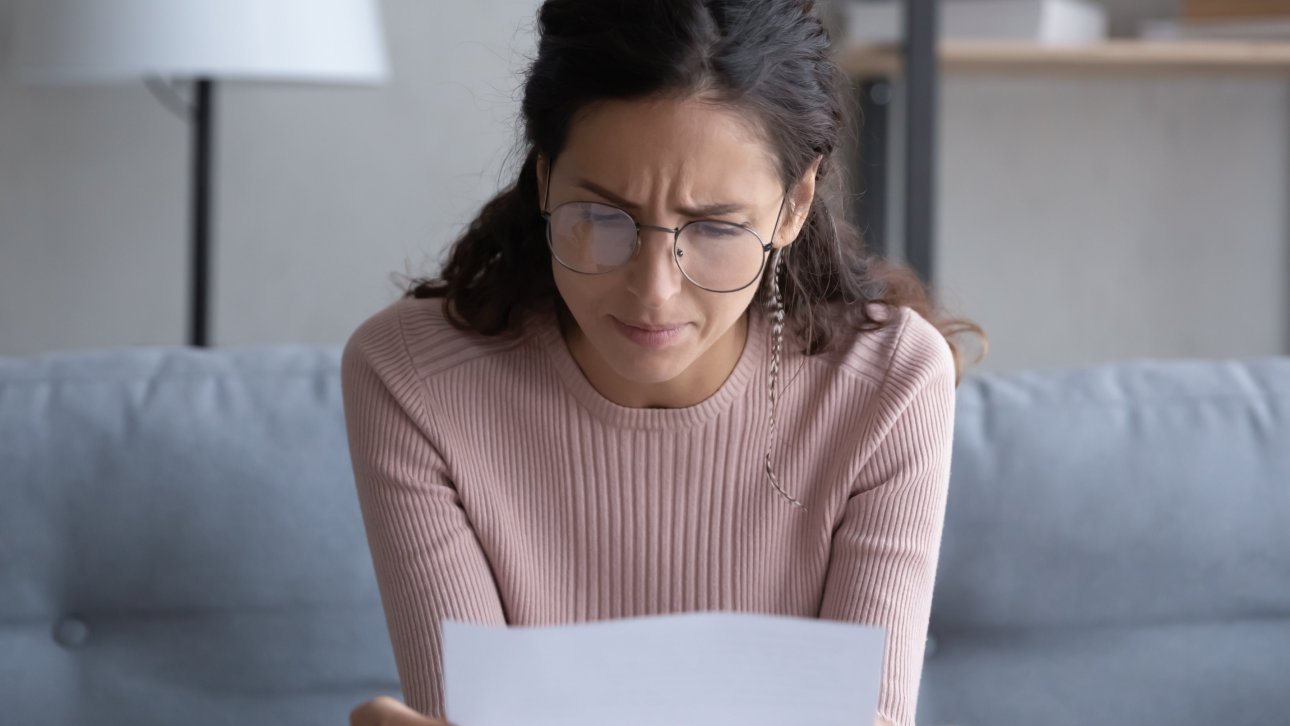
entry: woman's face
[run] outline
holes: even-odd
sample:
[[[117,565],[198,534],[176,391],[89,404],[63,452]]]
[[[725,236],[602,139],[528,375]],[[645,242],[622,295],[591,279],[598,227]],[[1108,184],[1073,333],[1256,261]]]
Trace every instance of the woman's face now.
[[[773,156],[756,132],[735,111],[695,99],[651,99],[596,103],[574,117],[565,146],[551,171],[548,199],[546,159],[538,161],[539,200],[548,200],[548,210],[570,201],[605,203],[624,209],[640,224],[676,228],[698,218],[745,224],[777,248],[792,242],[800,229],[814,191],[814,165],[786,199]],[[696,404],[723,382],[742,351],[744,339],[743,317],[761,278],[737,292],[714,293],[695,286],[683,274],[672,255],[672,233],[654,229],[642,229],[639,253],[622,267],[595,276],[577,273],[552,260],[555,282],[578,327],[568,334],[569,347],[591,381],[608,397],[626,405],[678,405]],[[624,324],[676,327],[675,332],[652,336],[667,341],[647,341]],[[697,215],[699,209],[728,204],[733,210]],[[784,208],[772,240],[772,232],[783,201]]]

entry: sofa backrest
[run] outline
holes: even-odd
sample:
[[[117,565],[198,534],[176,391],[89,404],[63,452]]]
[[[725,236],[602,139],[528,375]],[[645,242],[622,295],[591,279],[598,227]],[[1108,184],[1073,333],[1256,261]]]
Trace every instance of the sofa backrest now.
[[[355,704],[379,693],[398,693],[398,679],[362,525],[347,449],[339,384],[338,347],[281,346],[210,351],[179,348],[133,348],[0,359],[0,722],[58,725],[240,724],[269,726],[342,724]]]
[[[967,377],[959,391],[950,494],[921,697],[919,723],[1070,726],[1212,725],[1234,726],[1290,722],[1290,357],[1236,361],[1140,360],[1102,366]]]
[[[3,723],[160,725],[269,724],[284,726],[342,723],[357,702],[400,689],[352,481],[339,388],[339,347],[267,346],[223,349],[133,348],[0,359],[0,719]],[[1140,361],[1078,369],[968,376],[959,390],[951,490],[921,698],[919,724],[1002,725],[1281,724],[1290,709],[1290,427],[1290,357],[1238,361]]]

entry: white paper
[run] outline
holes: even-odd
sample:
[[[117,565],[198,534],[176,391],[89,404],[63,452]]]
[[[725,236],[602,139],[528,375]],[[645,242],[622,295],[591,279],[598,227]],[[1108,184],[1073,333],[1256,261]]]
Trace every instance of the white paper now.
[[[556,626],[522,627],[481,626],[445,620],[442,645],[446,717],[457,726],[779,726],[802,724],[813,726],[870,726],[875,718],[885,632],[879,628],[816,619],[727,612],[674,614]]]

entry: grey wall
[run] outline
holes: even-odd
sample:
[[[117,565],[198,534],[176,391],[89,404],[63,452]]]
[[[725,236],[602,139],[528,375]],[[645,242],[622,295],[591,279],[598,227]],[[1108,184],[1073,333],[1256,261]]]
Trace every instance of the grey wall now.
[[[1290,352],[1290,224],[1286,210],[1290,192],[1290,94],[1285,78],[1228,76],[1067,76],[954,74],[944,80],[942,107],[937,244],[942,295],[954,308],[986,325],[993,343],[986,369],[1072,364],[1137,356],[1224,356]],[[533,0],[450,2],[386,0],[383,6],[394,75],[390,84],[376,89],[242,84],[226,85],[220,97],[215,338],[219,346],[283,341],[340,342],[366,316],[398,295],[390,273],[425,273],[477,208],[511,175],[519,71],[532,47]],[[183,343],[189,130],[141,86],[61,89],[21,88],[0,65],[0,355],[116,345]],[[5,40],[15,0],[0,0],[0,46]],[[1130,29],[1135,21],[1117,1],[1115,25]]]
[[[961,75],[945,83],[937,247],[942,295],[956,308],[974,317],[990,331],[992,348],[985,369],[1089,363],[1138,356],[1199,356],[1256,355],[1290,353],[1290,130],[1290,87],[1282,80],[1233,77],[1137,76],[1106,78],[984,77]]]
[[[519,71],[532,50],[536,0],[387,0],[382,4],[393,75],[389,85],[373,88],[243,83],[222,85],[218,101],[214,341],[220,346],[275,341],[340,342],[364,317],[397,295],[390,275],[434,268],[441,248],[500,185],[513,141]],[[189,127],[155,100],[142,84],[92,88],[39,88],[19,86],[7,64],[10,27],[16,0],[0,0],[0,236],[0,355],[57,349],[185,342],[188,226]]]

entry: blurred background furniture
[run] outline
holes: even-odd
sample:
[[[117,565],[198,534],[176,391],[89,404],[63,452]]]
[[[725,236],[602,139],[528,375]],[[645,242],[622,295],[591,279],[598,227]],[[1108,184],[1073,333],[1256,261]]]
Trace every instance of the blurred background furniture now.
[[[68,726],[168,726],[175,725],[316,726],[347,723],[350,709],[373,695],[400,692],[347,454],[335,350],[294,347],[267,349],[128,348],[22,359],[0,358],[0,670],[1,722]]]
[[[135,347],[0,357],[0,670],[5,722],[66,726],[265,724],[296,726],[343,723],[353,704],[399,689],[347,456],[336,346],[277,345],[227,348]],[[1290,711],[1290,471],[1290,356],[1210,361],[1141,359],[1091,367],[969,375],[960,387],[950,500],[926,660],[919,724],[1015,726],[1267,725]]]
[[[866,246],[877,255],[903,259],[925,282],[933,283],[933,254],[936,220],[936,167],[939,113],[940,71],[937,57],[940,17],[939,0],[899,0],[900,43],[880,45],[882,52],[893,56],[904,71],[904,143],[896,160],[900,164],[903,187],[898,195],[904,239],[898,252],[890,245],[888,177],[893,156],[890,140],[892,90],[887,78],[861,77],[855,91],[857,118],[862,121],[856,160],[856,191],[853,215],[865,234]],[[833,0],[831,33],[835,47],[843,49],[853,46],[846,38],[857,0]],[[847,67],[849,73],[855,74],[855,68]]]
[[[1290,354],[1290,220],[1284,212],[1290,188],[1290,57],[1273,44],[1147,43],[1133,38],[1144,19],[1178,17],[1178,0],[1106,0],[1113,40],[1075,50],[993,42],[966,45],[944,37],[954,29],[946,0],[937,120],[934,281],[942,302],[988,329],[992,343],[984,371],[1111,362],[1129,357],[1218,357]],[[483,203],[514,178],[518,78],[533,54],[535,0],[461,3],[379,0],[393,81],[377,87],[220,82],[214,186],[211,337],[219,345],[291,342],[336,343],[395,295],[394,273],[429,274]],[[64,88],[19,84],[14,59],[19,0],[0,0],[0,327],[0,354],[25,355],[62,349],[184,343],[188,332],[189,132],[142,84]],[[858,82],[876,64],[886,94],[891,139],[888,226],[892,257],[902,259],[905,120],[901,48],[843,45],[837,51]],[[845,176],[854,176],[856,152],[843,148]]]
[[[1290,710],[1290,561],[1290,357],[1266,357],[1237,360],[1132,360],[1106,365],[968,377],[960,388],[948,512],[932,617],[919,723],[1070,726],[1155,724],[1252,726],[1284,722]]]
[[[1099,37],[1107,34],[1107,16],[1095,0],[959,0],[941,5],[942,0],[832,0],[835,44],[839,62],[855,81],[856,113],[863,122],[855,152],[857,189],[852,214],[864,232],[869,250],[907,263],[926,283],[937,283],[937,152],[940,141],[940,97],[943,74],[967,72],[999,74],[1072,73],[1222,73],[1290,77],[1290,11],[1284,0],[1183,0],[1183,20],[1203,19],[1200,30],[1174,19],[1144,21],[1141,39]],[[1033,39],[1026,40],[1018,16],[1040,16],[1044,10],[1054,14],[1041,20]],[[1246,21],[1223,36],[1215,19],[1239,15]],[[902,29],[898,42],[873,42],[896,24]],[[888,220],[893,208],[901,214],[899,228]],[[899,9],[899,23],[890,23],[886,12]],[[957,20],[957,26],[943,29],[946,20]],[[970,7],[987,8],[972,17]],[[990,13],[1000,15],[992,24]]]
[[[213,227],[216,87],[219,79],[324,83],[373,84],[386,79],[387,66],[376,0],[332,0],[323,4],[304,0],[126,0],[25,0],[20,7],[15,57],[18,74],[26,83],[67,84],[139,82],[148,79],[150,89],[192,127],[188,335],[191,346],[209,345]],[[172,85],[177,81],[191,81],[191,99],[185,103]]]

